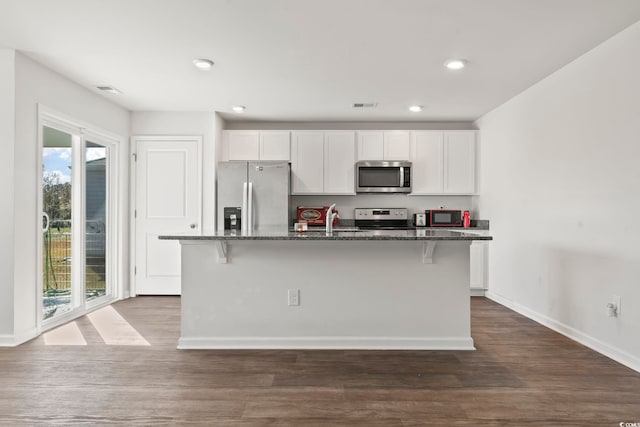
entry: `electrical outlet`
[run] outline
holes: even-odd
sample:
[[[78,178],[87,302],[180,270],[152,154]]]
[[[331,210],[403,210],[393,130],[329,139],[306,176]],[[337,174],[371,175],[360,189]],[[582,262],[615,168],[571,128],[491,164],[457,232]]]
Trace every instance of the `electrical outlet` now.
[[[300,290],[298,289],[289,289],[288,292],[288,305],[291,306],[299,306],[300,304]]]
[[[610,301],[616,308],[616,316],[619,316],[621,313],[621,297],[618,295],[611,295]]]

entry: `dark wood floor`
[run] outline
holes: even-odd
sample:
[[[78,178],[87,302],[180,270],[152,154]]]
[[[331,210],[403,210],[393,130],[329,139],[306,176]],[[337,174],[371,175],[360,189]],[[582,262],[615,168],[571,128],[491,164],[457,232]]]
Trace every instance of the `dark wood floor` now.
[[[472,298],[472,332],[478,351],[183,351],[175,349],[179,332],[179,297],[139,297],[113,305],[150,343],[150,347],[105,346],[87,318],[77,322],[89,346],[45,346],[41,337],[16,348],[0,348],[0,425],[64,425],[75,424],[171,425],[190,424],[231,426],[248,425],[441,426],[618,426],[622,422],[640,422],[640,375],[485,298]]]

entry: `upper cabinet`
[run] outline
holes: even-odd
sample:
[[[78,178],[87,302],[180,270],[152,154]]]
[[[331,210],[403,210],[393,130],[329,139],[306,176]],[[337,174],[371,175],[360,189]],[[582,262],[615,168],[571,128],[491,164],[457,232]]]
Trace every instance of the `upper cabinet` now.
[[[290,160],[290,131],[255,131],[233,130],[227,130],[223,132],[223,160]]]
[[[412,162],[412,195],[468,195],[476,193],[476,131],[468,130],[451,131],[429,130],[405,131],[401,130],[387,131],[378,130],[354,131],[324,130],[296,131],[281,130],[277,131],[261,131],[229,130],[223,132],[222,160],[281,160],[290,161],[292,165],[292,194],[316,194],[355,195],[355,180],[354,163],[360,160],[408,160]]]
[[[476,131],[451,131],[444,133],[444,192],[452,194],[472,194],[476,192]]]
[[[384,152],[384,139],[382,131],[357,131],[357,160],[383,160]]]
[[[406,160],[410,158],[410,137],[411,133],[408,131],[383,131],[384,139],[384,156],[383,160]]]
[[[292,134],[291,159],[292,181],[292,194],[316,194],[351,195],[355,194],[354,180],[355,146],[355,131],[295,131]]]
[[[411,132],[407,131],[358,131],[357,156],[357,160],[409,160],[411,152]]]
[[[226,152],[226,160],[259,160],[259,131],[223,131],[223,151]]]
[[[411,157],[413,165],[412,171],[413,175],[412,194],[474,194],[476,190],[476,172],[475,168],[476,162],[475,152],[476,146],[476,131],[415,131],[412,138]]]
[[[260,144],[259,146],[260,160],[290,160],[290,131],[260,131]]]
[[[444,133],[441,131],[417,131],[413,133],[412,148],[412,194],[434,194],[443,193],[444,189],[444,171],[443,148]]]
[[[324,194],[355,194],[355,132],[351,131],[325,131],[324,144]]]
[[[324,132],[318,131],[293,131],[292,135],[291,158],[291,169],[292,177],[291,186],[292,194],[321,194],[324,190]]]

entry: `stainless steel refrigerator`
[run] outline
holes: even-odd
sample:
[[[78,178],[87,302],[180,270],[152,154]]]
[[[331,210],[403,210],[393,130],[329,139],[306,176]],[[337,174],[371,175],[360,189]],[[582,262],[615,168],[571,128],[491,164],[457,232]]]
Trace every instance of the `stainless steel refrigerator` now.
[[[241,230],[244,235],[254,231],[286,231],[290,224],[290,211],[289,207],[290,191],[290,166],[288,162],[276,161],[230,161],[218,163],[217,172],[217,196],[218,230],[232,229]]]

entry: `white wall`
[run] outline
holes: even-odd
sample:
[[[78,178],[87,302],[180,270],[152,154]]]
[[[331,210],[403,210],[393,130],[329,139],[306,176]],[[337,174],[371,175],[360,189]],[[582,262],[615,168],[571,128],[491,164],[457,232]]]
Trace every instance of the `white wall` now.
[[[481,138],[480,164],[482,189],[477,205],[481,217],[490,219],[494,240],[491,246],[490,275],[490,296],[640,371],[640,252],[637,247],[640,234],[640,106],[640,22],[622,32],[478,120]],[[613,293],[622,297],[621,314],[618,318],[608,317],[606,307]]]
[[[37,105],[41,104],[65,115],[124,137],[121,160],[126,164],[128,150],[129,112],[104,98],[48,69],[19,53],[15,55],[15,127],[14,184],[15,201],[9,209],[13,210],[15,220],[14,269],[14,282],[0,282],[0,293],[4,294],[13,287],[15,294],[15,300],[12,309],[14,320],[13,335],[19,340],[26,339],[35,332],[37,314],[36,302],[39,295],[36,290],[37,272],[37,244],[40,216],[37,211],[38,171],[38,126]],[[125,184],[128,180],[127,168],[123,168],[121,191],[126,190]],[[128,235],[126,221],[124,235]],[[6,158],[5,162],[11,162],[10,158]],[[127,212],[126,204],[122,209]],[[129,254],[124,253],[125,260]]]
[[[203,140],[202,176],[203,182],[202,216],[203,220],[202,229],[203,233],[209,233],[215,231],[215,181],[216,135],[216,123],[220,123],[215,113],[201,112],[133,112],[131,119],[131,134],[136,136],[147,135],[183,135],[188,136],[197,135],[202,136]]]
[[[0,345],[5,340],[11,340],[10,336],[13,334],[13,279],[14,253],[13,249],[14,239],[14,213],[12,208],[14,201],[14,165],[15,121],[14,107],[15,103],[15,55],[13,50],[0,49],[0,149],[5,160],[0,170],[0,199],[3,205],[0,211],[0,291],[2,295],[0,299]]]

